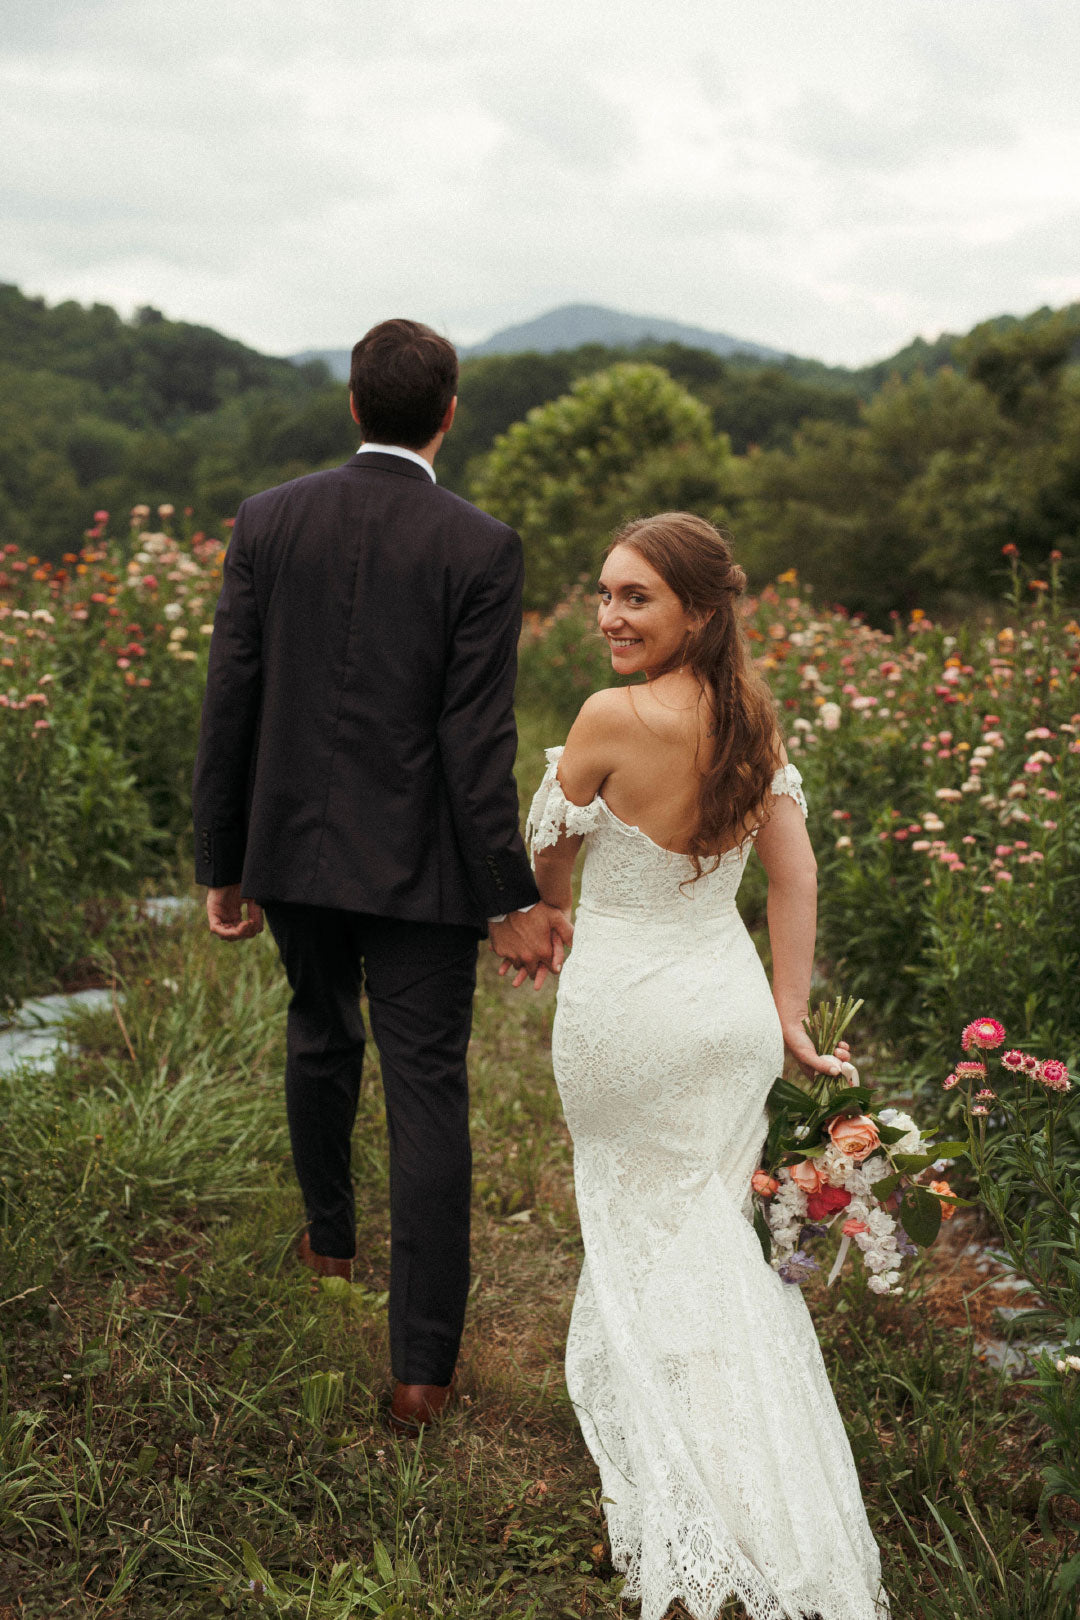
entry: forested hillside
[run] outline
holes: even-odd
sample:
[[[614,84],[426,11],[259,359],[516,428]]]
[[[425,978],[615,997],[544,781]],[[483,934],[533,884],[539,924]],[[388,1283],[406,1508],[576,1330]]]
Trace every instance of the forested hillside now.
[[[993,594],[1002,545],[1013,544],[1036,570],[1054,548],[1070,560],[1080,550],[1080,307],[985,322],[968,335],[916,341],[890,359],[857,372],[797,359],[768,364],[670,343],[475,357],[463,363],[457,422],[440,455],[439,479],[517,523],[527,537],[532,605],[547,606],[591,564],[606,531],[625,516],[667,505],[687,504],[735,527],[740,554],[759,581],[793,565],[833,599],[880,617],[893,607]],[[0,540],[56,560],[101,509],[121,515],[138,502],[190,508],[191,527],[217,533],[246,493],[346,458],[357,444],[343,389],[318,362],[302,366],[265,356],[209,329],[171,321],[149,307],[127,322],[105,305],[47,304],[0,286]]]

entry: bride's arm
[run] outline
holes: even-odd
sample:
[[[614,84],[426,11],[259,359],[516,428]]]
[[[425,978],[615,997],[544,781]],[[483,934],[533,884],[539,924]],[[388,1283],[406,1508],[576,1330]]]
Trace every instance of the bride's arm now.
[[[570,836],[563,834],[555,844],[535,853],[533,861],[535,878],[542,900],[569,916],[572,908],[572,874],[577,855],[583,841],[582,836]]]
[[[786,1046],[805,1071],[838,1072],[839,1064],[836,1058],[818,1055],[801,1022],[807,1015],[816,933],[817,867],[801,809],[789,795],[777,795],[772,801],[769,818],[759,830],[755,842],[768,878],[767,916],[773,965],[772,988]]]

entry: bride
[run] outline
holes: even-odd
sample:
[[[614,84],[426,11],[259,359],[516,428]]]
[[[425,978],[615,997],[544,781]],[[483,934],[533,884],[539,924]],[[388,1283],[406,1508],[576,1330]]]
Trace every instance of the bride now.
[[[886,1620],[889,1611],[852,1457],[802,1293],[771,1271],[750,1222],[750,1186],[766,1132],[765,1098],[788,1049],[806,1070],[837,1071],[848,1050],[819,1058],[804,1030],[814,945],[816,882],[799,773],[784,757],[771,696],[752,666],[735,604],[746,583],[724,536],[699,517],[672,512],[634,522],[618,533],[603,564],[598,618],[617,675],[645,672],[647,683],[598,692],[586,701],[563,748],[553,748],[528,821],[541,898],[569,915],[574,857],[587,848],[573,951],[561,973],[552,1042],[555,1075],[574,1144],[576,1194],[586,1252],[565,1354],[568,1391],[601,1476],[613,1558],[645,1620],[660,1620],[678,1600],[695,1620],[714,1620],[734,1597],[755,1620]],[[773,991],[734,903],[744,865],[755,847],[767,873]]]

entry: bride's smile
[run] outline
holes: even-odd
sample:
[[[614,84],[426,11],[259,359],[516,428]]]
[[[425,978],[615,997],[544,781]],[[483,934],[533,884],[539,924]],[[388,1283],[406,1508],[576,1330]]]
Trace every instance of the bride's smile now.
[[[614,671],[623,675],[669,667],[698,623],[660,574],[631,547],[617,545],[607,558],[599,585],[598,626],[609,645]]]

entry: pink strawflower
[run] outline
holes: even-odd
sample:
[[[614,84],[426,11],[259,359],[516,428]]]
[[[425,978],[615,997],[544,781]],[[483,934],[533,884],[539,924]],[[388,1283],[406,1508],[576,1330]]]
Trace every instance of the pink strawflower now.
[[[958,1078],[969,1079],[978,1079],[985,1078],[987,1070],[984,1063],[979,1059],[962,1060],[955,1065],[955,1072]]]
[[[1018,1049],[1009,1049],[1003,1055],[1001,1059],[1002,1066],[1006,1069],[1015,1072],[1021,1072],[1024,1067],[1024,1053]]]
[[[1046,1059],[1040,1064],[1036,1073],[1036,1079],[1048,1089],[1062,1093],[1067,1092],[1070,1088],[1069,1072],[1065,1064],[1059,1060],[1053,1059]]]
[[[991,1088],[982,1088],[976,1095],[976,1101],[991,1101],[996,1100],[996,1094]]]
[[[944,1089],[953,1089],[958,1083],[959,1076],[954,1072],[951,1072],[945,1079],[943,1083]]]
[[[971,1109],[972,1115],[983,1116],[988,1115],[989,1111],[988,1107],[984,1104],[974,1103]]]
[[[1038,1059],[1031,1054],[1024,1053],[1022,1057],[1022,1062],[1021,1066],[1024,1073],[1028,1075],[1032,1075],[1036,1074],[1040,1066]]]
[[[973,1047],[989,1050],[1003,1044],[1005,1037],[1005,1027],[995,1018],[985,1017],[970,1022],[962,1032],[961,1043],[964,1050],[969,1051]]]

